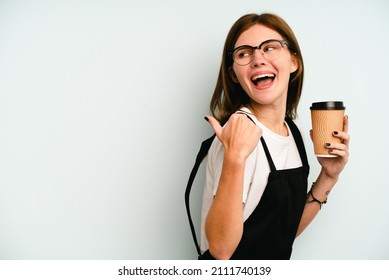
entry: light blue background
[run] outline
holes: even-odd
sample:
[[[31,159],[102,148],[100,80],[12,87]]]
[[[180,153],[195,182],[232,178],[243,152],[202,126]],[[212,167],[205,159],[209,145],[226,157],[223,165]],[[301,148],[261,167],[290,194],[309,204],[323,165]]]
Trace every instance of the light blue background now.
[[[307,230],[296,240],[292,259],[389,259],[389,223],[388,142],[387,115],[389,111],[389,2],[384,0],[364,1],[213,1],[86,1],[6,1],[0,2],[0,259],[196,259],[196,254],[185,213],[184,191],[188,176],[201,141],[213,133],[204,119],[215,84],[225,37],[233,22],[247,12],[272,12],[281,16],[291,25],[301,45],[306,65],[306,74],[298,121],[304,130],[311,167],[311,181],[318,175],[319,166],[313,154],[308,132],[311,127],[309,105],[316,100],[344,100],[350,120],[351,148],[350,161],[327,203]],[[203,169],[196,180],[192,197],[192,213],[198,227],[203,175]]]

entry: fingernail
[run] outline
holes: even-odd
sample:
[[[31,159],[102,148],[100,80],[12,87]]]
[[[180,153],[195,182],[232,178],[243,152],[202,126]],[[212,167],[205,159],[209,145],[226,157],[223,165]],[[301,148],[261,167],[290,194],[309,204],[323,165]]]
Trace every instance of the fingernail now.
[[[338,135],[338,131],[334,131],[333,133],[334,135]]]
[[[206,116],[203,118],[208,122],[209,122],[209,118]]]
[[[325,145],[326,147],[330,147],[332,145],[330,143],[326,143]]]

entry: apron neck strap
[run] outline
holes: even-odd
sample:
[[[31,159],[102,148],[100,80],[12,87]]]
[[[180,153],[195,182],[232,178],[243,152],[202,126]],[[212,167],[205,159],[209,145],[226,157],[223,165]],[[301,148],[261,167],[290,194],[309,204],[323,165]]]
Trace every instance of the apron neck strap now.
[[[300,131],[296,125],[289,117],[285,117],[285,121],[286,121],[291,131],[297,146],[301,160],[302,160],[303,166],[307,167],[309,165],[308,162],[307,156],[304,143],[301,135]]]

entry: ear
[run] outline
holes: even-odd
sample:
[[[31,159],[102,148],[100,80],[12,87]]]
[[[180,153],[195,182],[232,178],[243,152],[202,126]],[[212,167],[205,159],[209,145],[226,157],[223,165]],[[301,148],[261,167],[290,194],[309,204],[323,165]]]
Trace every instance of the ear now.
[[[235,73],[232,67],[229,67],[228,70],[231,78],[235,83],[239,83],[239,82]]]
[[[296,57],[294,56],[296,55],[292,55],[291,58],[292,62],[291,64],[290,73],[294,73],[299,67],[299,63]]]

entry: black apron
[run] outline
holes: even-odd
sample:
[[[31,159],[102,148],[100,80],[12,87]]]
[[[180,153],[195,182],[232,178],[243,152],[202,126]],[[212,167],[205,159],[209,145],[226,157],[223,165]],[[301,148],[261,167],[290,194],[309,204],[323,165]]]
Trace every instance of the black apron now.
[[[231,259],[283,260],[290,259],[293,245],[306,201],[307,185],[307,180],[309,172],[309,167],[306,153],[303,141],[299,130],[292,120],[285,118],[288,124],[297,146],[303,166],[297,168],[281,170],[277,170],[272,159],[265,141],[261,136],[261,142],[265,152],[270,168],[270,172],[267,185],[259,203],[252,213],[244,223],[244,226],[242,238]],[[214,259],[208,250],[198,259]]]

